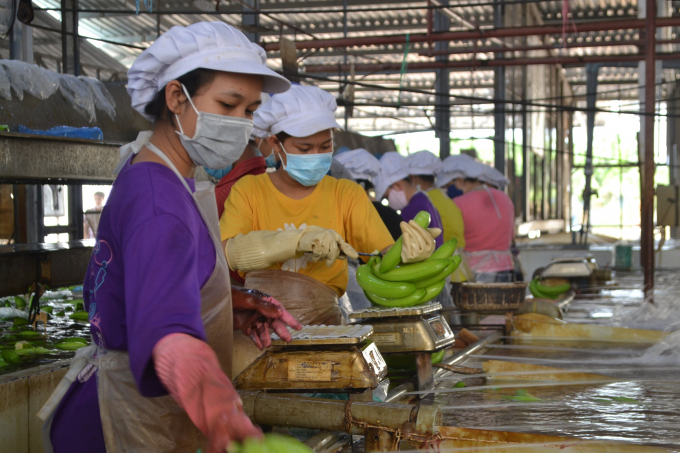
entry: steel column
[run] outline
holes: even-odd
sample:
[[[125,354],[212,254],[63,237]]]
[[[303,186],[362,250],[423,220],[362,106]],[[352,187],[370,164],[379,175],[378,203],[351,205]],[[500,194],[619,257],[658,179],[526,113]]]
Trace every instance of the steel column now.
[[[449,95],[450,91],[450,71],[445,68],[440,68],[435,71],[435,91],[440,94],[435,97],[435,127],[440,146],[439,153],[441,160],[447,157],[451,154],[450,125],[450,104],[451,100]],[[444,14],[438,10],[434,12],[434,32],[448,31],[450,26],[450,19]],[[447,51],[449,45],[448,41],[438,41],[435,45],[436,51]],[[448,56],[443,55],[435,57],[436,63],[444,65],[448,63]],[[448,0],[442,0],[441,3],[448,5]]]
[[[505,110],[505,93],[505,68],[501,66],[494,71],[494,97],[496,101],[494,105],[494,126],[495,134],[494,143],[495,165],[496,169],[505,175],[506,166],[505,145],[505,123],[506,119]],[[500,29],[503,25],[503,14],[504,8],[501,0],[496,0],[494,8],[494,26]],[[494,57],[498,60],[502,60],[504,56],[502,52],[497,52]]]
[[[257,28],[259,28],[259,14],[243,14],[241,17],[241,23],[245,31],[245,34],[250,41],[257,43],[260,37]],[[259,9],[259,0],[241,0],[243,11],[255,11]]]
[[[78,0],[61,0],[62,18],[61,24],[62,26],[62,61],[63,67],[62,72],[66,74],[80,75],[80,60],[78,30]]]
[[[531,171],[530,158],[528,147],[529,133],[527,107],[526,101],[527,101],[528,84],[527,67],[522,67],[522,103],[521,107],[522,123],[522,161],[523,165],[522,174],[522,192],[523,196],[522,217],[524,222],[528,222],[531,216],[530,203],[530,175]]]
[[[591,186],[592,182],[593,166],[593,140],[596,109],[598,75],[601,65],[593,64],[586,64],[586,91],[587,113],[587,141],[586,160],[584,172],[585,176],[585,186],[583,194],[584,205],[582,225],[580,235],[580,243],[583,244],[587,243],[587,236],[589,232],[590,224],[590,209],[592,190]]]
[[[641,262],[644,272],[644,287],[645,297],[653,303],[654,275],[654,238],[653,234],[654,226],[653,216],[654,206],[654,177],[655,173],[654,150],[655,97],[656,63],[656,0],[646,0],[645,37],[647,42],[645,56],[645,79],[644,86],[645,100],[644,109],[645,113],[644,120],[644,142],[643,183],[641,205]]]

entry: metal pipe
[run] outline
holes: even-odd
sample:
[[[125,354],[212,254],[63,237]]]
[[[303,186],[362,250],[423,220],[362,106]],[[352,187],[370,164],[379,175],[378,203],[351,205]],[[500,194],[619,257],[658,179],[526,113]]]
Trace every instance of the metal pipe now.
[[[642,253],[641,255],[644,272],[644,290],[645,298],[653,303],[654,275],[654,239],[653,235],[654,179],[655,170],[654,153],[655,93],[655,68],[657,56],[656,51],[656,25],[663,20],[656,18],[656,0],[646,0],[645,35],[647,43],[645,55],[645,107],[644,126],[645,130],[644,157],[644,173],[641,206]]]
[[[546,65],[565,64],[614,63],[626,61],[643,61],[649,56],[645,54],[624,54],[622,55],[564,56],[508,59],[472,60],[414,63],[409,63],[409,70],[423,70],[465,68],[480,68],[510,66]],[[374,73],[383,71],[388,72],[399,72],[402,64],[393,64],[359,64],[355,65],[356,72],[367,72]],[[306,73],[336,73],[350,70],[349,65],[309,65],[304,67]],[[657,60],[675,60],[680,59],[680,52],[660,53],[655,55]]]
[[[411,382],[407,382],[396,387],[388,392],[387,396],[385,399],[385,403],[389,403],[396,402],[400,401],[406,394],[415,390],[415,386]]]
[[[543,50],[568,50],[581,48],[598,47],[640,46],[644,45],[645,40],[623,40],[621,41],[593,42],[575,43],[569,43],[566,47],[562,44],[537,45],[531,46],[518,46],[510,48],[506,47],[501,48],[505,52],[519,52]],[[469,47],[457,48],[446,51],[433,51],[433,50],[418,52],[419,56],[429,56],[448,55],[482,53],[499,52],[499,46],[481,46],[479,47]],[[680,43],[680,40],[672,40],[676,43]]]
[[[451,356],[444,359],[441,363],[448,365],[455,365],[465,359],[470,355],[475,353],[485,348],[489,344],[497,343],[505,333],[501,331],[497,331],[492,334],[482,338],[461,351]],[[434,374],[435,379],[439,378],[450,372],[440,367]]]
[[[259,392],[239,391],[245,412],[255,424],[285,427],[294,427],[339,432],[345,432],[355,435],[365,435],[367,430],[376,427],[390,431],[401,430],[405,423],[414,424],[417,431],[422,434],[427,433],[433,434],[433,427],[442,425],[442,410],[437,406],[417,406],[384,403],[343,401]]]
[[[430,35],[423,33],[409,35],[409,43],[415,43],[433,41],[447,41],[500,38],[508,38],[530,36],[559,35],[563,33],[562,25],[550,25],[546,26],[518,27],[508,27],[485,30],[468,30],[452,32],[434,33]],[[297,49],[312,49],[346,47],[355,47],[397,44],[406,44],[406,34],[401,35],[394,35],[333,39],[304,40],[295,42]],[[611,20],[595,22],[584,22],[575,24],[579,33],[635,29],[645,29],[647,25],[645,19],[627,19],[623,20]],[[680,17],[657,18],[655,26],[660,27],[680,26]],[[262,45],[266,51],[276,51],[280,50],[278,41]]]

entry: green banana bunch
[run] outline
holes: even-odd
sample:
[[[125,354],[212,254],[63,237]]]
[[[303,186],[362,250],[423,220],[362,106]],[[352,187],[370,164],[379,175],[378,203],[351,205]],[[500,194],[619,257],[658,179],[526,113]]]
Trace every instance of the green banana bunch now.
[[[530,282],[529,287],[530,291],[534,297],[539,298],[551,299],[555,299],[565,292],[571,289],[571,285],[567,284],[555,286],[545,286],[540,284],[538,277]]]
[[[76,321],[83,322],[89,322],[89,316],[88,312],[84,311],[77,311],[70,315],[69,314],[69,318]]]
[[[449,264],[448,260],[444,259],[428,259],[421,262],[401,265],[388,272],[384,273],[379,270],[380,265],[374,265],[373,270],[373,274],[377,277],[381,279],[393,282],[413,282],[434,276],[444,270]]]
[[[391,298],[395,299],[409,296],[416,291],[416,287],[413,283],[385,281],[372,274],[370,264],[365,264],[358,267],[356,274],[357,282],[361,288],[368,292],[384,298]]]
[[[427,293],[427,289],[418,289],[412,294],[406,297],[395,299],[390,299],[381,297],[374,294],[371,294],[364,290],[364,292],[369,301],[377,305],[388,307],[409,307],[419,305]]]
[[[399,238],[386,254],[384,256],[380,265],[380,271],[385,273],[395,268],[401,260],[401,254],[403,242],[403,238],[399,236]],[[429,213],[425,211],[421,211],[415,216],[414,221],[423,228],[427,228],[430,224],[431,218]]]

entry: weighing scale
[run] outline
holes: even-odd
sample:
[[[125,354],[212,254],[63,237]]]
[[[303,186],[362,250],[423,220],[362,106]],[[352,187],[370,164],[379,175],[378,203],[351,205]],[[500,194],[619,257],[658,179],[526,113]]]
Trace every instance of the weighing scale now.
[[[611,280],[611,269],[600,269],[592,253],[584,255],[554,258],[544,269],[540,270],[539,275],[541,279],[555,278],[560,279],[566,279],[578,285],[583,290],[589,291],[596,288],[588,288],[605,285]]]
[[[419,390],[425,390],[434,388],[431,358],[431,354],[452,345],[455,341],[455,337],[448,323],[439,312],[442,308],[440,303],[428,303],[420,306],[403,308],[379,307],[371,307],[350,313],[349,317],[358,325],[364,326],[368,323],[373,326],[373,332],[370,338],[382,354],[415,354]]]
[[[293,340],[287,343],[276,334],[272,334],[272,347],[242,372],[235,381],[238,390],[257,390],[295,392],[370,393],[366,391],[376,388],[387,372],[387,366],[375,343],[367,341],[373,331],[372,325],[322,326],[305,326],[299,331],[289,329]]]

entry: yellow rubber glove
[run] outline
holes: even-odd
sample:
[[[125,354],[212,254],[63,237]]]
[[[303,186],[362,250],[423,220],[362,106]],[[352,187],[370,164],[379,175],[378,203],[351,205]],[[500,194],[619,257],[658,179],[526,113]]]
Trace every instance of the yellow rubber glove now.
[[[441,229],[437,228],[425,229],[420,226],[412,219],[409,223],[401,222],[400,227],[402,231],[403,242],[401,256],[403,263],[411,263],[423,261],[431,256],[435,249],[435,238],[441,234]]]
[[[348,244],[335,231],[311,225],[303,230],[270,231],[253,231],[246,235],[240,234],[228,240],[225,250],[229,266],[234,271],[248,272],[252,270],[263,269],[277,263],[282,263],[290,259],[298,257],[305,253],[310,253],[313,261],[326,260],[326,264],[330,267],[339,256],[340,252],[355,259],[359,258],[357,252]]]
[[[358,253],[348,244],[347,244],[339,234],[333,230],[314,226],[309,226],[304,231],[298,245],[298,252],[305,252],[311,254],[311,261],[320,261],[325,259],[328,267],[332,266],[335,260],[339,258],[344,259],[346,255],[354,259],[358,259]]]

